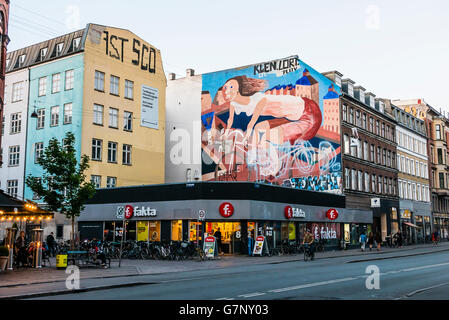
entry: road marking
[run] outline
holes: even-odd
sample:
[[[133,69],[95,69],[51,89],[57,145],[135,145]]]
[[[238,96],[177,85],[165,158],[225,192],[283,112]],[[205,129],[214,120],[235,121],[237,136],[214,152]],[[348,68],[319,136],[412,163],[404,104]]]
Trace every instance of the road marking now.
[[[238,297],[248,298],[258,296],[264,295],[267,293],[263,293],[257,292],[256,293],[252,293],[240,295]]]
[[[418,267],[413,268],[403,269],[400,271],[406,271],[404,272],[413,271],[420,270],[430,268],[442,266],[449,265],[449,263],[442,263],[440,264],[430,265]]]
[[[344,282],[359,279],[356,277],[350,277],[352,278],[347,278],[331,280],[327,281],[312,283],[301,285],[291,287],[269,290],[268,292],[278,293],[287,291],[296,290],[313,287],[317,286],[321,286],[340,282]]]
[[[235,300],[235,298],[231,298],[223,297],[225,298],[220,298],[214,300]]]

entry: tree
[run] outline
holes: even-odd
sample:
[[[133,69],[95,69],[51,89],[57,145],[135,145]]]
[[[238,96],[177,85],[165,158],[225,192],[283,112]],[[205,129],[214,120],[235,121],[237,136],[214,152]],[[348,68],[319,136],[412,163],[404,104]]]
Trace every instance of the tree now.
[[[75,218],[80,215],[87,200],[95,195],[95,186],[90,182],[86,181],[85,171],[89,168],[89,157],[85,155],[81,155],[81,160],[78,164],[75,147],[75,138],[72,132],[68,132],[61,146],[56,138],[51,139],[48,146],[37,160],[37,163],[43,168],[43,176],[38,178],[28,174],[26,181],[26,185],[40,198],[46,203],[51,211],[59,212],[71,220],[72,224],[71,247],[74,248],[74,240]]]

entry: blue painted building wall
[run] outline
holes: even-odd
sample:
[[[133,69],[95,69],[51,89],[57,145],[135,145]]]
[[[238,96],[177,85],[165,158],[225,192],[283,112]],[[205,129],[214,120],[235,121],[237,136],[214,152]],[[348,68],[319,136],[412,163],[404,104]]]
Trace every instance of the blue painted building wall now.
[[[42,176],[43,172],[38,164],[35,163],[35,143],[44,142],[44,149],[48,146],[50,139],[56,137],[61,144],[67,132],[72,132],[75,136],[75,147],[78,159],[81,157],[81,146],[83,91],[84,65],[84,54],[75,55],[31,68],[30,73],[30,84],[28,112],[27,141],[25,172],[25,178],[29,175],[38,176]],[[45,108],[45,124],[43,129],[36,129],[37,125],[37,118],[31,118],[31,114],[41,108]],[[65,90],[65,71],[74,69],[74,78],[73,89],[69,90]],[[64,124],[64,104],[72,103],[72,124]],[[52,74],[61,73],[60,91],[56,93],[52,93]],[[59,124],[56,126],[50,126],[51,122],[51,107],[59,105]],[[39,78],[47,76],[47,88],[45,96],[38,96],[39,92]],[[24,189],[24,197],[31,200],[33,197],[33,193],[25,184]]]

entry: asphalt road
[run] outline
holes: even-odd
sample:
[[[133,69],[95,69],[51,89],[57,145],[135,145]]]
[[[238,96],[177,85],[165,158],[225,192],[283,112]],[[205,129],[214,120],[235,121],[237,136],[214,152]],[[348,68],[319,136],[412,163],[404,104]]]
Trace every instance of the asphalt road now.
[[[309,299],[343,299],[354,300],[379,299],[383,300],[406,299],[449,299],[449,251],[415,256],[371,261],[357,262],[355,257],[317,260],[310,262],[300,261],[239,267],[216,270],[206,270],[165,275],[143,276],[133,280],[143,283],[152,283],[128,287],[43,297],[37,299],[61,300],[84,299],[124,299],[139,300],[143,299],[158,300],[252,300],[291,299],[296,300]],[[372,271],[366,270],[369,267],[380,270],[378,288]],[[367,289],[366,282],[370,283],[371,289]]]

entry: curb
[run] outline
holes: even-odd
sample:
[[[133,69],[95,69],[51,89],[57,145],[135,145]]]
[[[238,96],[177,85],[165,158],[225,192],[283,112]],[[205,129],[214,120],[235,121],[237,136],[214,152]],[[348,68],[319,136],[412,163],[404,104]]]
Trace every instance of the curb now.
[[[449,247],[448,249],[445,249],[433,251],[429,251],[417,253],[408,254],[404,255],[387,257],[374,258],[370,259],[354,260],[346,262],[344,263],[357,263],[371,261],[382,260],[393,259],[398,258],[415,256],[429,254],[441,252],[449,251]]]

